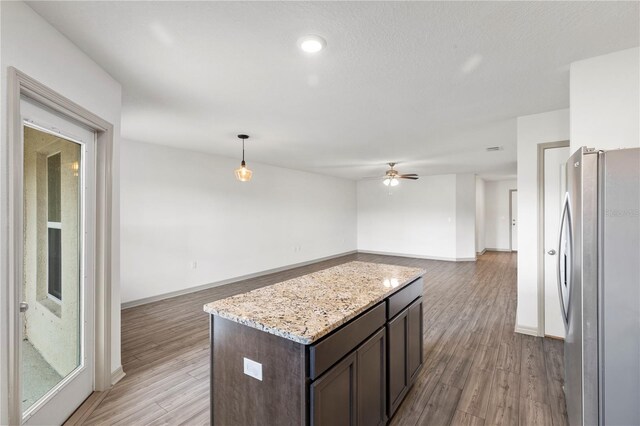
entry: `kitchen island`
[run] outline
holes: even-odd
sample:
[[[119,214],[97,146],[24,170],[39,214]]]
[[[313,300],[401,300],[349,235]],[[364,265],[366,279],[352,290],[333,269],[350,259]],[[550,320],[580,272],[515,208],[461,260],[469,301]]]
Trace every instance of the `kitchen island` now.
[[[207,304],[203,309],[211,315],[211,425],[372,425],[385,424],[401,403],[423,364],[422,276],[425,271],[421,269],[358,261],[347,263]]]

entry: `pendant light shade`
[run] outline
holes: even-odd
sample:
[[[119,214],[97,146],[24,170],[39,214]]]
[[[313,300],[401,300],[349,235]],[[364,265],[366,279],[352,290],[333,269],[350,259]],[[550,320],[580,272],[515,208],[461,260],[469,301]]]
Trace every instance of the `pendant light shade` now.
[[[235,170],[235,175],[238,180],[244,182],[250,181],[252,177],[252,171],[246,167],[246,163],[244,157],[244,144],[245,140],[249,138],[249,135],[241,134],[237,136],[242,140],[242,158],[241,167]]]
[[[242,161],[241,166],[241,167],[235,170],[235,173],[237,180],[245,182],[250,180],[252,176],[252,171],[246,167],[245,161]]]

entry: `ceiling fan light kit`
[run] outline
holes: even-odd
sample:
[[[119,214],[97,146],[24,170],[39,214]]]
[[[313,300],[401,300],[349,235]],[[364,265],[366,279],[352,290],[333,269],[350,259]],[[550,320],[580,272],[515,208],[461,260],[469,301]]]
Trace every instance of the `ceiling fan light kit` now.
[[[395,177],[391,177],[393,178],[386,178],[383,180],[383,184],[387,186],[393,187],[398,185],[399,184],[399,180]]]
[[[392,162],[388,164],[390,168],[386,172],[384,177],[383,175],[383,184],[388,187],[393,187],[397,186],[401,182],[398,180],[403,179],[416,180],[420,177],[416,174],[399,174],[395,167],[396,163]]]
[[[245,140],[249,138],[249,136],[245,134],[240,134],[236,136],[242,140],[242,156],[241,167],[235,170],[235,175],[238,180],[244,182],[250,181],[252,177],[252,171],[246,167],[246,163],[244,157],[244,144]]]

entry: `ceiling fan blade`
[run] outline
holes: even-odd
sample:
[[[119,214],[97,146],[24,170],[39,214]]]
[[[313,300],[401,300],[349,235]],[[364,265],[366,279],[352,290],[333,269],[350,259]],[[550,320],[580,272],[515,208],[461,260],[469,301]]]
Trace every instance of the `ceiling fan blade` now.
[[[418,180],[420,178],[417,176],[413,176],[401,175],[397,177],[403,179]]]
[[[401,175],[397,175],[400,177],[420,177],[416,174],[403,174]]]

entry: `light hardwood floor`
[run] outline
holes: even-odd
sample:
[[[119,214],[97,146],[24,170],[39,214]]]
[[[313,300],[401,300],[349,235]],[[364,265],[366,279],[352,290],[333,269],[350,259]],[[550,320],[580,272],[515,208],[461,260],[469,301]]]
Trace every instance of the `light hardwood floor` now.
[[[205,303],[355,259],[423,267],[427,270],[424,295],[425,365],[416,383],[392,420],[391,425],[566,425],[567,421],[562,386],[563,355],[560,341],[514,334],[516,299],[516,255],[508,253],[487,253],[474,262],[457,263],[362,254],[347,256],[292,270],[177,297],[125,310],[122,314],[122,358],[126,377],[110,391],[84,423],[88,424],[159,425],[196,425],[209,423],[208,317],[201,309]]]

